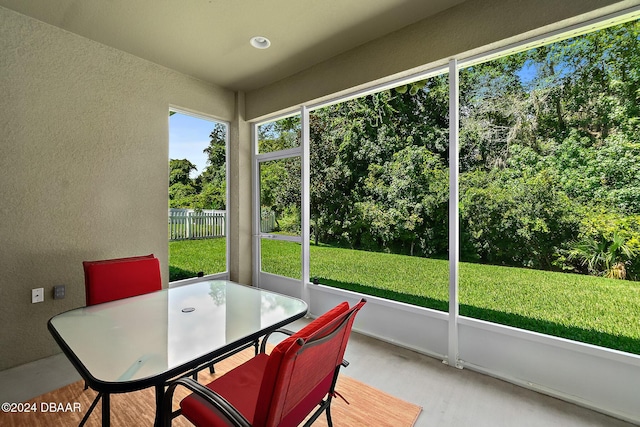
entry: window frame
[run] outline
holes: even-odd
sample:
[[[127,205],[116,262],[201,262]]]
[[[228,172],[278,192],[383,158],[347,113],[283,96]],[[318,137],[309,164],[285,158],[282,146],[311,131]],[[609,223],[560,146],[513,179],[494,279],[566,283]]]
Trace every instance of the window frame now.
[[[450,251],[449,266],[449,297],[448,326],[448,355],[445,361],[456,367],[461,367],[458,355],[460,318],[459,313],[459,144],[459,71],[464,68],[574,37],[640,18],[640,5],[628,9],[549,32],[495,49],[467,56],[463,55],[454,56],[444,65],[439,65],[404,77],[393,79],[321,101],[305,104],[279,115],[254,123],[253,132],[253,157],[265,159],[267,154],[279,155],[278,152],[272,153],[257,154],[257,126],[267,122],[299,114],[301,118],[303,140],[300,148],[290,149],[303,156],[301,189],[303,218],[302,219],[302,281],[298,294],[304,296],[308,303],[309,291],[315,285],[309,281],[309,209],[309,112],[328,106],[443,74],[449,73],[449,110],[450,118],[449,141],[449,167],[450,173],[449,192],[449,247]],[[260,286],[260,274],[259,263],[254,265],[254,283]],[[256,248],[254,244],[254,253],[259,252]],[[552,335],[545,335],[554,338],[559,338]]]
[[[182,285],[203,280],[222,279],[229,279],[229,270],[231,251],[230,253],[229,235],[230,231],[229,218],[229,211],[230,189],[229,181],[230,171],[229,159],[230,137],[230,122],[219,119],[213,116],[172,105],[169,105],[169,112],[173,112],[179,114],[219,124],[225,127],[225,222],[225,271],[207,274],[202,277],[197,277],[179,280],[170,282],[170,287]],[[170,263],[170,251],[168,247],[167,254]],[[170,132],[170,123],[168,119],[168,129]],[[167,239],[167,248],[169,242]],[[169,145],[172,142],[168,141]]]

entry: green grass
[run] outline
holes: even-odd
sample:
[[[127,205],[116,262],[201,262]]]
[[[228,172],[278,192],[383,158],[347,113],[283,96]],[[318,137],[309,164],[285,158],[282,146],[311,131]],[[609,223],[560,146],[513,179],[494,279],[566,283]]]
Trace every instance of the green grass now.
[[[301,279],[301,245],[297,243],[293,242],[272,240],[262,239],[262,252],[261,267],[262,271],[280,275],[296,279]]]
[[[169,259],[170,281],[196,277],[199,272],[206,274],[211,274],[226,271],[226,242],[225,238],[171,241],[169,243]]]
[[[466,263],[461,263],[459,271],[460,315],[467,316],[637,354],[640,354],[640,283],[580,275]],[[310,249],[310,274],[324,284],[443,311],[448,311],[448,261],[313,245]],[[263,240],[263,271],[300,279],[300,245],[289,242]],[[211,254],[216,251],[215,242],[223,239],[171,242],[171,267],[195,271],[177,262],[183,258],[182,251],[189,248],[189,254],[186,258],[197,262],[199,250],[204,254]],[[191,245],[200,249],[190,249]]]

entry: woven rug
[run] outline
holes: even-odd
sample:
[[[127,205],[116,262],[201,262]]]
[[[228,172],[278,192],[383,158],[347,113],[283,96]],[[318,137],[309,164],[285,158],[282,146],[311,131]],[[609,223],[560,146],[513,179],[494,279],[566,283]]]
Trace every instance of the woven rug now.
[[[366,426],[387,427],[412,427],[421,411],[420,407],[397,398],[345,375],[343,370],[337,383],[336,390],[349,404],[339,397],[333,399],[331,410],[334,427],[361,427]],[[0,412],[0,426],[26,427],[77,426],[89,407],[97,393],[90,389],[84,391],[84,381],[79,381],[35,398],[25,403],[21,410],[30,409],[30,413],[10,413]],[[115,427],[152,426],[155,412],[155,394],[152,388],[129,393],[111,395],[111,425]],[[254,353],[251,348],[216,364],[216,374],[211,376],[207,369],[200,371],[198,381],[205,384],[251,357]],[[96,427],[101,426],[101,406],[99,402],[85,426]],[[183,388],[178,388],[174,396],[174,406],[189,393]],[[182,417],[174,419],[172,425],[178,427],[185,427],[193,425]],[[326,418],[323,414],[312,427],[327,427]]]

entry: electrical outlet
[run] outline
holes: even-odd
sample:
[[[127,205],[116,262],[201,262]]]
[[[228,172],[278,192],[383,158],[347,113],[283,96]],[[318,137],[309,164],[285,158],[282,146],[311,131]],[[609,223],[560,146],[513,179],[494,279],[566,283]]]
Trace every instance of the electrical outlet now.
[[[36,303],[43,302],[44,300],[44,288],[34,288],[36,289],[32,289],[32,303]]]
[[[65,297],[65,285],[58,285],[53,287],[53,299],[64,299]]]

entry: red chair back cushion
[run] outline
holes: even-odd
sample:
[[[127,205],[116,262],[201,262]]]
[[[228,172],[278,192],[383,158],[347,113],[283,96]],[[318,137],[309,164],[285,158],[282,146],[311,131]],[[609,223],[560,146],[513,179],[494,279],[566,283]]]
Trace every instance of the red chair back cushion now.
[[[282,427],[297,426],[313,409],[327,393],[330,389],[337,366],[341,364],[354,317],[349,315],[361,308],[363,302],[349,309],[348,303],[343,302],[276,346],[269,357],[262,382],[254,419],[254,426],[277,426]],[[340,329],[338,333],[326,342],[306,348],[301,352],[300,339],[307,342],[329,335],[337,329]],[[343,325],[343,321],[349,316],[349,320]]]
[[[85,277],[86,305],[88,306],[139,295],[159,290],[162,286],[160,271],[159,260],[152,255],[94,261],[83,261]]]

